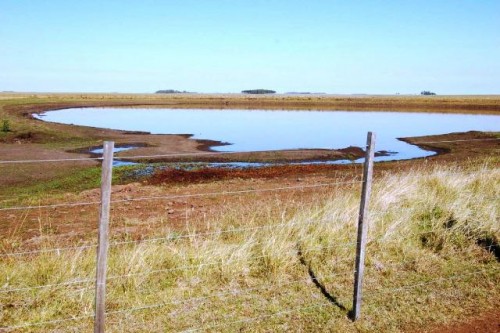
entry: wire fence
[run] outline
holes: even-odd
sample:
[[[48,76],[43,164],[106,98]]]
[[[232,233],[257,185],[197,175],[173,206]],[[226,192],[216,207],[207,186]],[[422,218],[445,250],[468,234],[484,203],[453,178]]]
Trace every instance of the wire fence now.
[[[216,261],[200,263],[200,264],[182,266],[169,268],[149,270],[145,272],[140,272],[118,275],[113,275],[106,277],[107,281],[115,280],[133,277],[146,276],[161,273],[166,273],[189,270],[199,270],[205,267],[220,265],[223,261],[225,259],[234,263],[240,261],[254,261],[260,259],[268,258],[268,255],[263,255],[257,256],[248,256],[239,259],[229,258],[222,258]],[[70,285],[86,283],[88,284],[96,281],[92,278],[82,279],[80,276],[71,280],[52,284],[47,284],[27,287],[13,288],[0,288],[0,294],[6,293],[35,290],[49,288],[62,287]],[[348,248],[355,246],[357,242],[353,242],[347,243],[321,246],[309,247],[305,249],[308,253],[331,249]],[[347,260],[352,261],[352,258]]]
[[[237,228],[226,230],[220,230],[212,232],[206,232],[183,234],[171,235],[164,237],[125,241],[112,242],[109,244],[110,248],[129,245],[136,245],[154,242],[168,242],[177,241],[183,239],[188,239],[211,236],[218,236],[230,233],[242,233],[250,231],[267,230],[288,227],[304,227],[318,223],[316,221],[310,221],[308,222],[298,222],[282,223],[249,227]],[[145,272],[133,273],[109,276],[106,280],[114,280],[123,278],[152,275],[152,274],[163,273],[186,270],[198,270],[203,267],[218,265],[222,262],[218,260],[213,262],[171,268],[152,270]],[[79,276],[71,280],[52,284],[39,285],[29,287],[9,288],[0,288],[0,294],[7,293],[65,286],[84,283],[88,284],[95,281],[91,278],[83,279]],[[28,255],[55,252],[59,256],[61,251],[96,249],[97,245],[89,245],[87,246],[58,248],[2,254],[5,258],[7,256]],[[308,252],[332,249],[347,248],[355,246],[356,242],[345,243],[312,247],[302,248]],[[410,264],[414,264],[413,260],[408,262],[388,263],[380,264],[379,269],[384,270],[403,267]],[[266,258],[266,255],[258,256],[246,257],[240,260],[252,260]],[[385,236],[370,239],[370,242],[376,242],[385,238]],[[493,244],[489,248],[493,248]]]
[[[215,293],[199,297],[192,297],[179,300],[162,302],[123,309],[107,311],[106,315],[116,315],[140,311],[150,310],[172,305],[183,305],[181,304],[200,302],[212,298],[224,297],[229,296],[233,297],[241,295],[250,294],[268,288],[279,288],[296,284],[307,284],[308,281],[318,282],[343,275],[351,274],[354,272],[350,271],[336,274],[325,275],[320,277],[309,277],[283,282],[247,288],[235,291],[233,290]],[[422,283],[410,284],[392,288],[388,288],[368,291],[366,295],[375,296],[379,296],[384,294],[401,292],[440,283],[444,281],[454,281],[482,274],[500,272],[500,267],[489,269],[484,269],[470,272],[432,279]],[[277,317],[286,314],[321,307],[333,306],[329,301],[321,301],[307,306],[301,306],[293,308],[234,321],[227,321],[219,324],[215,324],[183,330],[182,332],[194,332],[208,330],[223,327],[230,327],[236,324],[252,322],[266,318]],[[94,318],[95,314],[93,313],[87,315],[70,317],[61,319],[35,322],[26,323],[18,325],[4,326],[0,327],[5,331],[11,331],[23,328],[39,326],[46,326],[63,323]]]
[[[205,193],[184,194],[176,195],[155,196],[110,200],[111,204],[143,201],[164,200],[168,200],[205,197],[210,196],[233,195],[259,193],[278,191],[299,190],[310,189],[343,185],[352,185],[361,183],[361,181],[353,181],[337,182],[306,185],[289,186],[261,189],[253,189],[230,191],[213,192]],[[0,208],[0,211],[6,211],[40,209],[83,206],[96,205],[100,205],[101,201],[94,201],[90,202],[79,202],[59,204],[28,206],[20,206],[4,208]]]
[[[306,285],[310,283],[314,286],[325,280],[342,276],[351,276],[357,273],[356,269],[346,269],[344,264],[353,262],[353,251],[351,255],[344,258],[331,258],[344,271],[332,274],[312,275],[309,267],[309,274],[296,279],[210,293],[202,296],[189,297],[115,309],[108,309],[105,315],[112,316],[150,310],[170,306],[177,306],[209,300],[249,295],[271,288],[277,289],[297,285]],[[237,234],[250,236],[256,232],[266,232],[271,234],[289,227],[292,233],[319,223],[316,219],[308,221],[234,227],[220,230],[177,233],[171,233],[165,236],[133,240],[111,241],[107,245],[111,250],[121,252],[123,247],[154,243],[164,243],[169,246],[175,246],[174,242],[185,241],[195,243],[201,239]],[[306,184],[254,189],[243,189],[201,193],[190,193],[171,195],[145,196],[111,200],[110,203],[114,205],[122,203],[171,200],[206,197],[233,196],[271,192],[312,190],[337,186],[354,190],[354,186],[364,183],[358,175],[349,180],[315,184]],[[146,278],[161,276],[166,277],[171,272],[191,271],[202,272],[205,267],[224,266],[226,262],[256,262],[268,260],[269,254],[253,255],[239,258],[235,257],[220,257],[213,261],[197,262],[196,257],[184,257],[185,265],[179,264],[175,267],[153,268],[144,271],[110,275],[105,278],[105,283],[139,277]],[[294,307],[237,320],[228,320],[221,318],[222,322],[209,323],[198,327],[189,328],[184,332],[193,332],[225,328],[270,318],[280,317],[294,313],[331,306],[331,302],[322,300],[311,304]],[[76,276],[63,281],[34,285],[15,285],[11,282],[5,283],[0,289],[0,297],[11,297],[15,294],[28,292],[34,294],[43,289],[53,290],[70,286],[85,285],[79,291],[92,290],[92,285],[96,282],[95,278],[87,276]],[[488,273],[500,272],[500,267],[464,273],[455,273],[451,275],[432,279],[422,282],[377,290],[371,289],[366,294],[367,298],[405,291],[440,283],[444,281],[453,281]],[[29,262],[31,256],[48,255],[59,257],[64,260],[63,252],[95,250],[99,244],[84,244],[79,246],[67,246],[11,252],[0,253],[2,260],[13,260],[17,262]],[[0,331],[12,331],[34,327],[43,327],[96,318],[96,314],[83,311],[84,315],[77,315],[65,318],[50,320],[44,320],[15,324],[0,323]],[[85,206],[101,206],[103,201],[78,202],[6,207],[0,208],[0,212]],[[352,249],[360,243],[358,241],[313,246],[305,246],[301,248],[294,248],[295,254],[302,251],[313,257],[318,253],[325,255],[329,250]],[[95,158],[1,161],[0,164],[100,161],[102,157]],[[208,155],[233,154],[237,152],[223,152],[225,153],[174,154],[131,156],[123,157],[127,159],[145,159]],[[417,144],[428,144],[486,140],[491,141],[500,139],[497,138],[422,142]],[[381,275],[392,269],[397,269],[409,263],[399,262],[384,265]],[[23,256],[28,256],[25,261],[18,258]],[[376,268],[370,274],[378,274]],[[369,240],[374,243],[377,238]],[[372,263],[370,267],[378,268]],[[97,272],[91,271],[91,275]]]

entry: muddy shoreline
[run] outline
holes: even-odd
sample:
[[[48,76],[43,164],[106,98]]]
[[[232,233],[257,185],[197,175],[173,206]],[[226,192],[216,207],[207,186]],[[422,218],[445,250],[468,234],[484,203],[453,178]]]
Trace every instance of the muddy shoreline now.
[[[132,151],[124,151],[116,154],[116,158],[128,161],[127,157],[138,156],[164,155],[162,158],[133,160],[133,162],[257,162],[268,162],[279,163],[336,160],[342,159],[354,160],[364,156],[360,147],[351,147],[335,150],[296,150],[253,153],[228,154],[213,152],[212,148],[224,143],[208,140],[199,140],[191,139],[191,135],[158,135],[141,132],[135,132],[50,123],[32,118],[32,114],[41,113],[52,110],[80,107],[120,107],[217,108],[225,109],[238,107],[237,103],[243,103],[245,108],[268,108],[274,103],[278,109],[317,109],[332,110],[325,106],[339,106],[347,98],[299,97],[286,97],[284,101],[275,97],[217,96],[187,96],[155,97],[148,100],[142,97],[117,95],[111,97],[98,95],[52,95],[45,97],[12,100],[0,103],[1,112],[8,117],[13,130],[0,136],[0,148],[3,160],[22,160],[29,156],[39,159],[72,159],[85,158],[93,155],[89,153],[89,148],[100,146],[104,140],[114,141],[116,146],[140,146]],[[13,165],[4,165],[0,180],[7,188],[11,186],[28,186],[41,181],[48,181],[67,174],[74,168],[86,168],[97,165],[96,160],[83,163],[58,163],[41,173],[36,165],[26,165],[23,174]],[[424,149],[433,151],[437,154],[423,159],[444,161],[452,159],[464,159],[491,154],[492,147],[486,147],[479,143],[475,145],[446,145],[424,144],[416,138],[402,138],[406,143],[415,144]],[[417,98],[411,100],[421,103],[440,103],[446,101],[441,107],[449,112],[458,112],[452,106],[461,102],[463,107],[476,102],[476,98],[466,98],[464,103],[460,98]],[[493,97],[479,100],[471,113],[500,114],[500,96]],[[392,111],[408,111],[408,107],[395,106],[395,104],[409,101],[408,98],[392,99],[383,97],[369,98],[352,98],[358,103],[373,106],[372,101],[393,103]],[[466,134],[435,136],[432,140],[452,137],[464,140],[478,137],[476,135]],[[308,101],[312,98],[308,108],[296,108],[298,104]],[[396,162],[383,162],[383,166],[389,163],[405,164],[405,160]],[[310,168],[327,169],[317,165]],[[385,105],[383,112],[392,109]],[[178,154],[183,156],[164,156]],[[407,163],[416,163],[415,159]],[[468,150],[460,149],[465,146]]]
[[[134,149],[134,153],[140,155],[155,155],[166,154],[158,151],[157,145],[149,143],[150,137],[167,136],[178,136],[196,142],[196,148],[191,151],[195,154],[200,152],[215,153],[211,156],[181,157],[165,157],[154,159],[144,159],[138,161],[147,163],[154,162],[206,162],[211,163],[222,162],[272,162],[276,163],[318,161],[337,160],[354,160],[364,157],[363,149],[356,147],[350,147],[338,149],[332,151],[303,149],[299,150],[283,150],[261,154],[251,153],[239,153],[229,154],[219,153],[212,148],[230,144],[225,142],[203,139],[192,139],[192,134],[168,134],[154,135],[148,132],[128,131],[99,128],[86,127],[100,132],[100,136],[106,133],[115,137],[115,146],[137,146],[141,150]],[[32,114],[39,114],[44,112],[71,108],[112,107],[173,107],[173,104],[163,104],[136,102],[118,102],[101,102],[45,104],[28,107],[30,111],[24,110],[23,116],[39,121],[40,119],[33,118]],[[435,152],[437,156],[448,152],[448,150],[438,147],[423,145],[422,149]],[[92,147],[85,147],[74,150],[74,152],[83,153]],[[119,156],[121,160],[133,162],[127,159],[127,155],[135,155],[124,153]],[[389,156],[392,152],[379,152],[377,156]],[[412,144],[410,138],[400,138],[401,141]],[[221,108],[228,108],[229,101],[236,98],[232,97]],[[133,136],[139,140],[133,142],[128,139]],[[183,106],[193,107],[193,98],[191,103]],[[260,102],[268,100],[266,98],[256,99]],[[76,126],[70,125],[56,124],[60,126]],[[178,152],[174,149],[172,155]],[[183,155],[189,151],[182,151]],[[209,103],[209,108],[213,103]],[[179,106],[178,102],[175,106]]]

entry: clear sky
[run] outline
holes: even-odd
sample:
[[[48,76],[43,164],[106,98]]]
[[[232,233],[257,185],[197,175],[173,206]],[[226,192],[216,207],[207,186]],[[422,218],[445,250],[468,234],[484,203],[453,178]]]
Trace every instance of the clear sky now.
[[[239,92],[244,89],[265,88],[280,92],[303,91],[348,94],[352,93],[401,94],[429,90],[441,94],[500,94],[500,0],[494,0],[300,0],[80,0],[0,0],[0,91],[79,92],[153,92],[160,89],[173,89],[197,92]]]

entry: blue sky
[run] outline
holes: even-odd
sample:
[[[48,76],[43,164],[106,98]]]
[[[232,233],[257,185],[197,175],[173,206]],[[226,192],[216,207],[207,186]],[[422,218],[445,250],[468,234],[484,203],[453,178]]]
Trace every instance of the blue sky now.
[[[318,0],[305,1],[287,0],[185,0],[59,1],[1,0],[0,5],[0,91],[79,92],[128,92],[145,93],[163,89],[174,89],[201,92],[239,92],[244,89],[267,88],[280,92],[303,91],[346,94],[357,93],[392,94],[397,93],[418,93],[422,90],[430,90],[440,94],[500,94],[500,0],[446,0],[422,1],[360,0],[356,1]]]

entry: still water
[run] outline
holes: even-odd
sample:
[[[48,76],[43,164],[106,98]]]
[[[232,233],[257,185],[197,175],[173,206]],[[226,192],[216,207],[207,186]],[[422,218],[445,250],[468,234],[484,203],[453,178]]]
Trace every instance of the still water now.
[[[327,149],[344,148],[350,146],[364,147],[368,130],[377,133],[376,151],[395,151],[394,155],[377,157],[378,161],[413,158],[428,156],[434,154],[398,140],[396,138],[441,134],[474,130],[487,131],[500,131],[500,115],[475,115],[430,113],[339,111],[301,111],[183,109],[95,108],[76,108],[47,112],[37,117],[46,121],[69,124],[134,131],[143,131],[155,134],[192,134],[194,139],[207,139],[228,143],[228,145],[212,147],[217,151],[249,151],[312,148]]]

